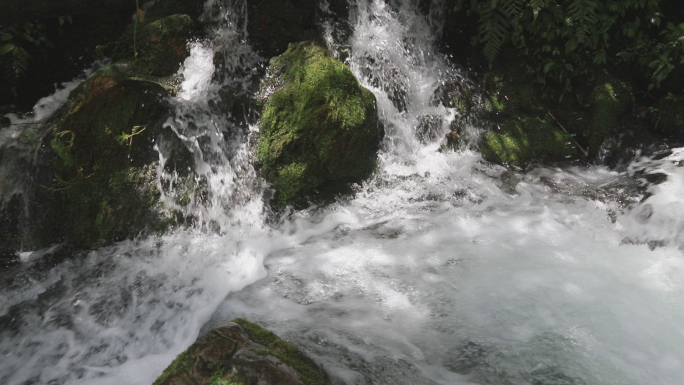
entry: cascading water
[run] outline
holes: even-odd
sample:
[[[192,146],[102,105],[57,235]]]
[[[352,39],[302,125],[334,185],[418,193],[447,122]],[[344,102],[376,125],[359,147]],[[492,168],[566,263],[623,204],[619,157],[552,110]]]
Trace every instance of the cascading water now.
[[[419,12],[414,0],[350,0],[352,35],[340,39],[328,29],[329,49],[346,61],[363,84],[375,93],[386,134],[376,174],[350,197],[327,206],[286,213],[281,220],[271,220],[261,197],[266,188],[252,167],[247,142],[251,132],[259,129],[220,109],[221,90],[249,94],[261,60],[245,42],[245,2],[209,0],[204,17],[213,30],[207,42],[195,42],[182,70],[186,82],[174,102],[178,114],[166,123],[194,152],[196,183],[206,191],[188,206],[196,224],[162,237],[127,241],[77,257],[46,270],[35,267],[49,250],[24,254],[23,261],[10,278],[3,277],[0,301],[0,384],[150,384],[169,362],[205,330],[238,315],[260,323],[299,346],[324,367],[336,384],[679,384],[684,376],[684,307],[680,300],[684,287],[681,195],[684,155],[679,149],[666,159],[640,159],[622,174],[599,167],[558,169],[539,167],[522,175],[487,163],[475,152],[439,152],[440,140],[458,113],[434,101],[435,91],[445,82],[464,79],[434,48],[433,33],[439,26],[441,1],[433,1],[429,18]],[[637,176],[650,173],[667,174],[666,182],[649,188],[649,197],[638,204]],[[158,183],[166,202],[172,206],[179,175],[166,171]],[[164,144],[159,142],[160,171],[165,167]]]

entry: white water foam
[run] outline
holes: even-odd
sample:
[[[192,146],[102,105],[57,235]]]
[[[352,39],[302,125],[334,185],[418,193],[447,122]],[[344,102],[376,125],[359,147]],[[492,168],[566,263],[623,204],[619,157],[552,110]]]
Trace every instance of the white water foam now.
[[[432,51],[427,19],[415,11],[414,2],[369,0],[354,2],[351,69],[376,94],[387,137],[380,158],[380,171],[349,201],[343,201],[324,210],[314,208],[296,213],[292,222],[285,223],[279,235],[295,246],[272,254],[265,261],[269,277],[229,296],[205,329],[236,316],[257,321],[304,349],[326,368],[336,382],[351,384],[629,384],[678,384],[684,376],[684,307],[678,299],[684,288],[684,265],[679,244],[679,158],[650,163],[645,159],[637,166],[655,172],[665,168],[669,181],[651,189],[652,196],[645,201],[653,207],[648,225],[632,225],[640,209],[621,214],[639,200],[631,188],[634,171],[622,174],[598,167],[561,169],[537,168],[523,175],[484,162],[477,153],[440,153],[436,142],[421,143],[416,134],[419,118],[425,114],[437,115],[448,123],[455,113],[427,102],[448,70],[448,64]],[[651,251],[646,244],[626,244],[623,239],[636,231],[641,242],[653,239],[667,239],[674,243]]]

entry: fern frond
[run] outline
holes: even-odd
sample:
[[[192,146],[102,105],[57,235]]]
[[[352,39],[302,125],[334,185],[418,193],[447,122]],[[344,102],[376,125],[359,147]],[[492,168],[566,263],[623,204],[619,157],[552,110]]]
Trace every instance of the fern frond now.
[[[548,7],[548,2],[545,0],[530,0],[529,5],[532,8],[534,20],[536,20],[540,12],[544,9]]]
[[[589,0],[575,0],[569,5],[567,13],[575,27],[575,38],[580,44],[587,43],[590,30],[597,20],[595,10],[597,5],[595,1]]]
[[[489,11],[482,14],[481,15],[480,42],[484,43],[483,53],[490,65],[494,62],[502,46],[505,41],[509,31],[510,25],[508,21],[501,12],[496,9],[490,9]]]

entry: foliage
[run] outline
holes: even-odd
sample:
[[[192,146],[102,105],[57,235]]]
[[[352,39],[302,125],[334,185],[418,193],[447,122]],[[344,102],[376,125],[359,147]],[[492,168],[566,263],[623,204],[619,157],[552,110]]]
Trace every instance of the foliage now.
[[[674,68],[678,64],[684,63],[684,23],[676,25],[672,22],[661,25],[665,17],[660,9],[660,0],[455,0],[454,10],[479,17],[478,30],[472,41],[474,45],[481,45],[484,56],[491,67],[505,44],[510,44],[531,63],[538,82],[554,81],[568,89],[572,86],[571,80],[583,75],[593,75],[596,68],[605,66],[609,58],[615,56],[625,62],[643,66],[647,76],[651,81],[649,88],[658,87]]]
[[[1,78],[9,87],[16,97],[16,86],[18,79],[24,76],[33,57],[28,51],[30,46],[41,49],[50,48],[55,45],[47,38],[45,31],[45,26],[42,22],[37,21],[33,22],[28,22],[0,25],[0,66]]]

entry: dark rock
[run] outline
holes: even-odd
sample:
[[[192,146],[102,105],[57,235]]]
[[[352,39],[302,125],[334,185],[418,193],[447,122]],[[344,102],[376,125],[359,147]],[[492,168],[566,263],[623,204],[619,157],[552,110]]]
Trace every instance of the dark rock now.
[[[325,49],[310,42],[292,44],[284,54],[271,60],[267,76],[263,82],[261,94],[263,106],[262,123],[256,154],[256,159],[266,177],[276,187],[279,203],[287,203],[328,182],[357,181],[367,176],[374,167],[376,152],[383,133],[379,127],[374,94],[360,85],[349,69],[342,63],[331,58]]]
[[[422,143],[427,143],[434,142],[438,138],[444,133],[443,124],[444,124],[443,120],[441,116],[428,114],[424,114],[418,117],[418,124],[416,128],[416,135]]]
[[[472,86],[466,82],[454,80],[449,80],[440,85],[435,91],[431,99],[431,103],[434,107],[440,104],[448,108],[455,108],[463,117],[467,116],[472,112],[475,93]]]
[[[316,364],[294,346],[282,340],[272,333],[243,319],[236,319],[212,330],[179,355],[152,385],[185,385],[214,384],[274,385],[285,384],[321,385],[326,383],[325,377]]]

